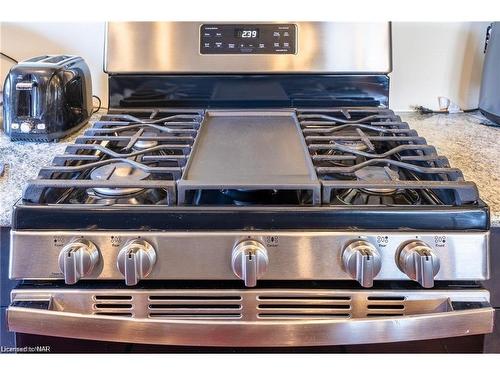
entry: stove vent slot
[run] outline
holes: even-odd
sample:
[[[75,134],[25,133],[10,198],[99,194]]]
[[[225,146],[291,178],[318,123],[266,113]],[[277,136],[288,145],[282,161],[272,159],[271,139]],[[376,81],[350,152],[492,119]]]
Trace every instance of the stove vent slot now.
[[[402,296],[368,296],[367,299],[369,301],[404,301],[406,297]]]
[[[113,300],[127,301],[131,301],[132,300],[132,296],[128,295],[97,295],[93,298],[97,301],[102,301],[102,300],[106,301]]]
[[[202,296],[182,295],[156,295],[148,297],[150,301],[160,301],[165,300],[174,301],[181,300],[179,301],[192,300],[199,300],[197,301],[206,300],[212,300],[217,301],[224,300],[241,301],[242,297],[237,295],[231,296]]]
[[[367,299],[368,301],[366,309],[366,317],[380,317],[399,316],[403,316],[405,311],[405,300],[406,300],[404,296],[368,296]]]
[[[261,300],[315,300],[319,300],[340,301],[350,301],[351,299],[350,297],[346,296],[302,296],[298,297],[292,296],[293,297],[287,296],[259,296],[258,299]]]
[[[92,298],[95,302],[93,305],[93,311],[94,315],[120,316],[127,317],[133,317],[133,311],[132,296],[128,295],[96,295]]]
[[[347,296],[259,296],[258,299],[259,300],[257,317],[261,319],[320,319],[347,318],[351,318],[351,298]]]
[[[96,309],[110,309],[108,308],[115,309],[132,309],[132,304],[111,303],[100,303],[94,305]]]
[[[114,312],[101,311],[97,312],[94,312],[94,315],[98,315],[115,316],[131,317],[133,316],[132,313],[128,312]]]
[[[231,296],[214,296],[172,295],[155,295],[149,297],[149,302],[148,309],[150,318],[163,319],[240,319],[242,315],[242,304],[241,306],[242,297],[237,295]]]

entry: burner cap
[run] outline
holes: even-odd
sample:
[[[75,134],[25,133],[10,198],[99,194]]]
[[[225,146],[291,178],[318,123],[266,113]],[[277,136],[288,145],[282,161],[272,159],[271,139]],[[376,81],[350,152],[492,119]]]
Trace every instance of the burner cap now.
[[[154,140],[139,140],[134,143],[133,148],[135,150],[142,150],[154,147],[158,145],[158,141]],[[153,137],[157,135],[155,132],[145,132],[141,135],[147,137]]]
[[[345,146],[357,151],[365,151],[368,149],[368,145],[364,142],[360,140],[336,140],[335,143]]]
[[[368,166],[358,170],[354,172],[355,175],[359,181],[370,182],[381,182],[385,181],[389,182],[397,179],[397,174],[393,171],[388,168],[377,166]],[[387,195],[394,194],[398,189],[391,187],[387,187],[385,188],[363,188],[360,189],[370,193],[387,194]],[[396,175],[391,175],[394,173]]]
[[[143,180],[149,177],[149,173],[145,172],[140,169],[131,166],[125,162],[117,162],[119,163],[108,164],[94,169],[90,175],[91,179],[96,181],[103,180],[107,180],[117,182],[136,181]],[[95,193],[105,196],[122,196],[135,194],[143,190],[143,188],[128,187],[122,188],[98,187],[100,188],[93,188]]]

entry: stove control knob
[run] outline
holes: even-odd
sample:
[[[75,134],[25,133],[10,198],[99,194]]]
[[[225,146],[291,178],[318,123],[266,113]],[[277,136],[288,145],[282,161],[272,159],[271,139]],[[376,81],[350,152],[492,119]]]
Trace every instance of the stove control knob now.
[[[74,284],[81,278],[91,273],[93,269],[98,262],[99,258],[99,252],[96,246],[90,241],[83,239],[76,239],[65,245],[59,255],[59,266],[64,275],[66,284]]]
[[[235,275],[242,279],[247,287],[253,287],[257,284],[257,279],[261,277],[267,270],[269,261],[266,248],[261,243],[254,240],[244,240],[236,245],[233,249],[232,256],[232,268]]]
[[[117,266],[120,272],[125,278],[126,285],[131,286],[135,285],[142,279],[148,276],[152,270],[156,260],[156,253],[152,245],[146,241],[137,239],[135,239],[126,243],[124,247],[120,251],[117,258]]]
[[[375,246],[368,242],[363,240],[356,240],[347,245],[342,252],[342,257],[344,268],[352,277],[360,283],[362,287],[373,287],[373,280],[379,272],[381,268],[381,257]]]
[[[427,244],[419,240],[415,240],[405,244],[397,253],[397,262],[399,269],[407,275],[411,279],[420,283],[423,288],[432,288],[434,285],[434,277],[438,272],[440,268],[439,258],[437,256]]]

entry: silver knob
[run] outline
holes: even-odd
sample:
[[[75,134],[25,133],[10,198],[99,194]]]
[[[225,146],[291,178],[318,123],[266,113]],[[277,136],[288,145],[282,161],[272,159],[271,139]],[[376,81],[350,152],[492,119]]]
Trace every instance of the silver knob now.
[[[20,128],[21,132],[25,133],[29,133],[32,130],[33,126],[31,123],[27,122],[23,122],[20,124]]]
[[[342,257],[345,270],[364,287],[373,287],[373,280],[380,271],[381,267],[381,257],[375,246],[368,242],[363,240],[356,240],[347,245],[342,252]]]
[[[232,268],[235,275],[242,279],[247,287],[253,287],[257,284],[257,279],[261,277],[267,270],[269,261],[266,248],[260,243],[254,240],[246,240],[239,243],[233,248],[232,257]]]
[[[96,246],[90,241],[83,239],[75,239],[65,246],[64,246],[59,255],[59,269],[63,272],[66,284],[74,284],[81,278],[91,273],[93,269],[98,262],[99,258],[99,252]]]
[[[397,255],[397,263],[400,270],[406,274],[411,279],[420,283],[423,288],[432,288],[434,285],[434,277],[438,272],[440,268],[439,258],[437,256],[427,244],[419,240],[415,240],[404,245],[399,251]]]
[[[142,279],[148,276],[152,270],[156,260],[156,253],[152,245],[146,241],[137,239],[127,242],[125,245],[120,251],[117,258],[117,266],[120,272],[125,278],[126,285],[130,286],[135,285]]]

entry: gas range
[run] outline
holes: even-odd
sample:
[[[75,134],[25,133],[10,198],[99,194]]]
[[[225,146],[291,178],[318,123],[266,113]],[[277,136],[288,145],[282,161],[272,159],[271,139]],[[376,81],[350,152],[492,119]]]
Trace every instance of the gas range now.
[[[26,186],[22,199],[14,207],[9,276],[21,282],[12,293],[7,322],[12,331],[66,337],[155,344],[206,346],[291,346],[336,345],[418,340],[488,333],[492,331],[493,315],[488,293],[479,283],[488,278],[488,207],[480,200],[476,186],[388,108],[388,75],[380,73],[390,71],[390,30],[387,24],[294,23],[286,24],[112,23],[108,25],[106,65],[109,74],[110,110]],[[174,59],[157,59],[162,53],[134,44],[136,55],[145,59],[120,59],[120,48],[139,37],[157,41],[163,29],[171,33],[171,48],[188,41]],[[379,46],[369,59],[357,60],[363,43],[371,44],[374,32]],[[313,31],[318,49],[308,49],[300,34]],[[355,46],[351,40],[353,30],[370,32]],[[343,44],[329,47],[326,34]],[[244,46],[228,53],[236,39]]]

